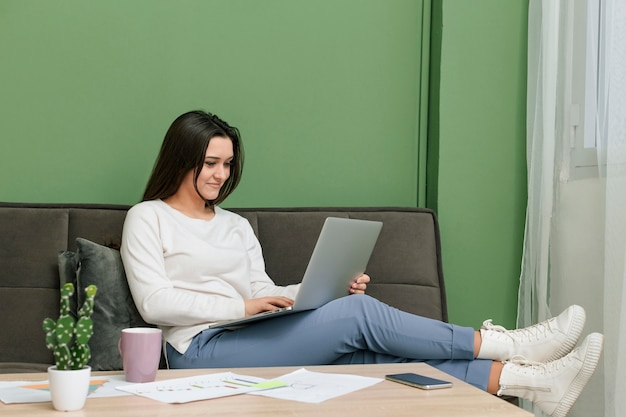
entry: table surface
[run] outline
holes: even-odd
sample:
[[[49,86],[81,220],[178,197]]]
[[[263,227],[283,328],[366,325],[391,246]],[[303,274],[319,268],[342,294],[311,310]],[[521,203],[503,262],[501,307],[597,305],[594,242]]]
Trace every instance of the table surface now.
[[[452,388],[433,390],[423,390],[385,380],[370,387],[316,404],[312,404],[250,395],[241,395],[181,404],[168,404],[138,396],[126,396],[103,398],[88,398],[83,410],[67,413],[54,411],[50,402],[6,405],[0,402],[0,415],[16,417],[23,416],[33,417],[63,415],[69,417],[96,417],[157,416],[161,417],[196,416],[312,416],[343,416],[376,417],[387,416],[400,417],[404,416],[453,417],[529,417],[533,415],[498,397],[489,394],[425,364],[406,364],[352,365],[319,366],[305,367],[308,371],[357,375],[382,378],[389,373],[413,372],[454,382]],[[159,370],[156,380],[162,380],[229,371],[239,374],[268,378],[274,378],[296,370],[302,367],[271,367],[265,368],[200,369],[190,370]],[[47,379],[47,373],[30,374],[0,374],[0,381],[39,381]],[[92,372],[93,376],[118,374],[121,372]]]

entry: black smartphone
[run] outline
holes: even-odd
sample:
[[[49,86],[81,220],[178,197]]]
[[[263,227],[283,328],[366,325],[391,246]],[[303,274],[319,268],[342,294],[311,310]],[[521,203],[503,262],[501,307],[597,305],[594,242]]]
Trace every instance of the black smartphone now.
[[[391,374],[384,376],[388,380],[404,384],[419,388],[428,390],[452,387],[452,382],[433,378],[413,373],[402,373],[400,374]]]

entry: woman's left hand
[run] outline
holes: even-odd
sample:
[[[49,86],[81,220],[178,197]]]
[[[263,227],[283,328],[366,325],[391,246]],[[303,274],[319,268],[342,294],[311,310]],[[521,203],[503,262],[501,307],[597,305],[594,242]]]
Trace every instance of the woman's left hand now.
[[[370,282],[370,278],[367,274],[363,274],[359,276],[353,281],[349,290],[350,294],[364,294],[366,290],[367,286],[368,285],[366,284]]]

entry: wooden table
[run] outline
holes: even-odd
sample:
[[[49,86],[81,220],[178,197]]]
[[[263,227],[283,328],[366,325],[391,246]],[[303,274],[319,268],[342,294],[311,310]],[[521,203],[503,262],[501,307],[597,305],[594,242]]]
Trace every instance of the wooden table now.
[[[309,371],[349,374],[382,378],[389,373],[414,372],[454,382],[453,388],[426,391],[392,382],[386,380],[373,386],[317,404],[311,404],[250,395],[242,395],[182,404],[168,404],[137,396],[128,396],[87,399],[84,410],[67,413],[55,411],[50,403],[11,404],[7,405],[0,402],[0,415],[15,417],[61,416],[74,417],[123,417],[156,416],[163,417],[226,416],[230,417],[249,416],[279,416],[326,417],[343,416],[376,417],[387,416],[400,417],[404,416],[419,417],[532,417],[530,413],[497,397],[487,393],[424,364],[383,364],[379,365],[347,365],[307,367]],[[268,368],[203,369],[189,370],[160,370],[156,379],[161,380],[229,371],[239,374],[268,378],[274,378],[296,370],[300,367],[276,367]],[[0,381],[27,380],[39,381],[47,379],[47,374],[0,374]],[[120,372],[94,372],[93,375],[112,375]]]

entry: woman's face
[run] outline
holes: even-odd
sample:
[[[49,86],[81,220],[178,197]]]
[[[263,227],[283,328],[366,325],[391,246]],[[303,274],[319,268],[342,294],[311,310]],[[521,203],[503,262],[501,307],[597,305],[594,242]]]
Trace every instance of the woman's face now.
[[[227,137],[216,136],[211,139],[206,151],[204,165],[196,182],[198,191],[204,201],[215,200],[218,196],[221,188],[230,176],[231,166],[234,156],[232,141]],[[189,171],[182,184],[188,184],[195,194],[193,186],[193,171]]]

